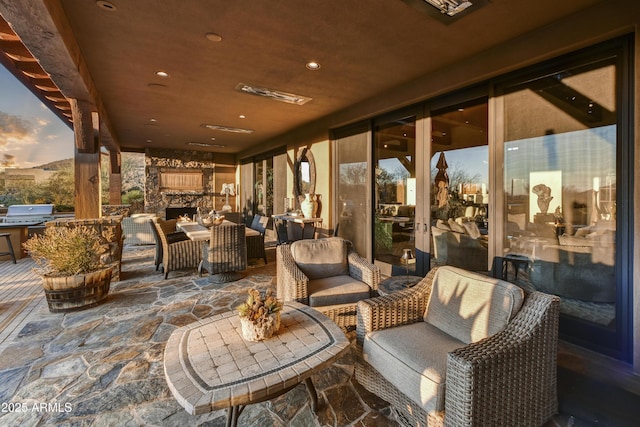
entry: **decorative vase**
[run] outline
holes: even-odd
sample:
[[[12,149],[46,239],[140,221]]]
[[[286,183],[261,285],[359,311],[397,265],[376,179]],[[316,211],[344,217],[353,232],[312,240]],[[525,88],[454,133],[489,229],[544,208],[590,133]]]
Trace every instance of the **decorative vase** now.
[[[304,199],[301,203],[301,210],[305,218],[314,218],[316,214],[318,204],[314,196],[316,195],[306,194]]]
[[[270,338],[279,330],[281,321],[280,312],[277,312],[267,317],[267,319],[262,322],[253,322],[245,317],[240,317],[242,335],[245,340],[250,341],[259,341]]]

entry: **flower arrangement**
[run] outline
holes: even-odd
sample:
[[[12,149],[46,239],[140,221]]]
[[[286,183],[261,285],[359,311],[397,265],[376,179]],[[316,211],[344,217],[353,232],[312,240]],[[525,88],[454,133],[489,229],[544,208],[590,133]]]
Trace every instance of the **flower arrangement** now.
[[[196,218],[197,223],[203,226],[208,228],[222,224],[225,218],[224,215],[219,215],[214,209],[207,213],[202,207],[198,207],[197,211]]]
[[[253,289],[249,289],[246,302],[237,307],[238,312],[242,325],[242,332],[245,339],[252,341],[258,341],[270,337],[279,329],[280,323],[280,312],[284,304],[274,296],[272,290],[268,289],[263,297],[259,290]]]
[[[107,249],[103,244],[101,237],[95,229],[84,226],[76,227],[47,227],[42,235],[35,235],[27,241],[23,245],[39,267],[37,271],[40,275],[59,276],[68,276],[96,271],[106,267],[102,260],[102,256]]]

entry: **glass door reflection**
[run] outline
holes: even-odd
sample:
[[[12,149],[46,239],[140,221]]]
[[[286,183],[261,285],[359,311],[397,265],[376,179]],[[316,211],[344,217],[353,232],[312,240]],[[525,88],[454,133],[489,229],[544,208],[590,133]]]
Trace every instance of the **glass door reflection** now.
[[[415,165],[416,143],[416,116],[412,116],[381,123],[375,127],[374,140],[375,181],[374,200],[374,258],[381,266],[385,273],[394,275],[415,273],[415,245],[414,226],[416,203],[416,169]]]
[[[487,272],[488,268],[488,217],[489,213],[488,150],[488,108],[486,99],[437,111],[432,115],[431,146],[431,200],[432,266],[449,265],[471,270]]]

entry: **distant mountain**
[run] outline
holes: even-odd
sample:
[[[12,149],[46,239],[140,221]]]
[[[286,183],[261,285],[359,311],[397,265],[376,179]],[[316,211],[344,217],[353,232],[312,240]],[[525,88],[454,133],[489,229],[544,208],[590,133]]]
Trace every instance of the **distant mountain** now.
[[[122,164],[121,168],[122,188],[122,192],[127,192],[133,189],[137,189],[144,190],[145,175],[144,154],[140,153],[122,153]],[[40,169],[52,171],[56,171],[61,169],[73,167],[73,158],[50,162],[39,166],[34,167],[34,169]],[[108,167],[108,158],[103,156],[103,167]]]
[[[74,166],[73,165],[73,159],[65,159],[61,160],[55,161],[42,165],[33,167],[35,168],[33,169],[39,169],[55,171],[65,168]]]

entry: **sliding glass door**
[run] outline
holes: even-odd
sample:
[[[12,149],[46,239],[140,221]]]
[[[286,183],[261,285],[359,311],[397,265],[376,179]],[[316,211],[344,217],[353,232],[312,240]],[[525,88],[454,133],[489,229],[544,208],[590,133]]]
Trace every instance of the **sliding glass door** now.
[[[416,154],[416,114],[378,121],[374,127],[374,212],[373,216],[374,224],[374,260],[385,268],[387,274],[416,274],[415,243],[415,224],[417,197]]]
[[[371,255],[370,244],[371,240],[370,227],[370,176],[369,159],[370,133],[368,123],[361,124],[334,131],[335,175],[335,192],[337,196],[334,205],[334,216],[335,220],[334,233],[352,242],[356,251],[361,255],[370,259]]]
[[[434,111],[431,116],[431,204],[432,266],[449,265],[473,271],[487,272],[489,266],[489,240],[491,236],[489,228],[489,204],[491,199],[489,191],[488,108],[487,99],[458,104]]]
[[[284,147],[257,157],[244,160],[240,167],[241,192],[244,196],[240,202],[242,212],[246,220],[250,220],[253,215],[257,214],[270,217],[271,215],[285,212],[287,165],[287,155]]]
[[[504,85],[501,100],[504,113],[504,231],[504,254],[519,254],[529,260],[528,274],[520,276],[519,284],[527,288],[556,295],[561,298],[561,332],[567,339],[621,358],[628,350],[624,346],[629,314],[628,272],[620,268],[630,235],[620,232],[621,221],[630,219],[623,208],[629,196],[627,185],[619,185],[621,176],[626,174],[625,163],[628,159],[628,141],[620,121],[624,116],[620,97],[624,95],[624,70],[620,53],[614,50],[603,52],[600,59],[591,54],[580,61],[557,66],[553,71],[519,84]]]
[[[630,40],[622,38],[441,98],[336,132],[336,219],[340,235],[353,241],[358,251],[381,267],[383,275],[424,274],[432,266],[451,265],[486,274],[505,257],[517,260],[517,276],[511,263],[507,278],[529,291],[547,292],[561,298],[560,336],[572,342],[628,362],[632,343],[632,288],[633,198],[633,157]]]

